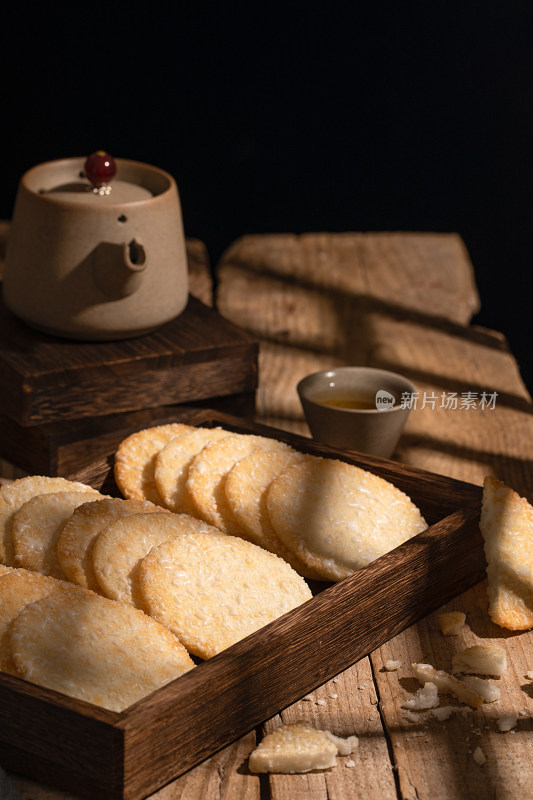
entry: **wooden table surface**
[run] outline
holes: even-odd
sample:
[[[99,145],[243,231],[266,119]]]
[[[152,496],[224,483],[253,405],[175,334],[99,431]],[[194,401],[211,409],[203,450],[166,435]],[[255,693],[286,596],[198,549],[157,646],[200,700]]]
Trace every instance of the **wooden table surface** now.
[[[419,396],[394,456],[397,460],[480,485],[485,475],[494,474],[533,502],[533,405],[502,334],[469,325],[479,305],[473,268],[460,238],[453,234],[329,234],[248,236],[234,243],[218,264],[216,306],[222,314],[256,335],[261,341],[257,419],[287,430],[308,434],[294,389],[300,377],[321,367],[352,363],[401,371],[415,383]],[[533,667],[533,632],[513,634],[492,624],[487,615],[486,586],[483,582],[448,604],[447,608],[465,611],[468,622],[458,637],[442,637],[435,612],[299,702],[152,796],[150,800],[333,800],[351,800],[362,797],[384,800],[469,800],[533,798],[533,765],[530,754],[533,731],[533,682],[525,676]],[[401,705],[417,688],[410,664],[421,661],[449,671],[453,653],[472,644],[493,642],[505,648],[509,662],[505,675],[500,679],[501,699],[474,712],[447,697],[440,702],[454,706],[450,719],[439,721],[429,712],[409,712]],[[350,759],[339,757],[336,768],[302,775],[250,775],[246,759],[258,738],[281,723],[301,719],[342,736],[357,735],[360,744]],[[15,775],[10,777],[23,800],[74,800],[74,795],[58,792]],[[507,733],[499,731],[498,719],[509,712],[517,713],[517,725]],[[205,270],[199,270],[198,286],[205,301],[208,295]],[[398,671],[387,671],[383,665],[390,659],[402,662]],[[480,764],[472,756],[479,747],[486,760]]]

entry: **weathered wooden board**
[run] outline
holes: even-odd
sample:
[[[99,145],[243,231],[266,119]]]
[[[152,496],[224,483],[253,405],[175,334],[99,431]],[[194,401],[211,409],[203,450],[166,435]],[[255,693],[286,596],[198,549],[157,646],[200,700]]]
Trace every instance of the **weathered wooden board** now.
[[[258,335],[261,341],[259,367],[258,416],[271,425],[309,435],[295,389],[299,378],[318,369],[352,362],[401,371],[412,379],[419,390],[418,406],[412,412],[394,457],[401,461],[479,484],[487,473],[493,473],[533,501],[533,406],[503,335],[468,325],[479,304],[469,261],[457,236],[394,234],[311,235],[305,236],[246,237],[230,247],[219,268],[218,304],[222,313]],[[533,797],[533,770],[527,750],[531,716],[529,683],[523,676],[531,668],[533,647],[530,633],[514,635],[493,628],[488,621],[483,584],[450,604],[466,612],[473,631],[464,641],[504,641],[511,664],[503,683],[505,703],[518,713],[526,711],[515,734],[495,731],[496,706],[489,714],[490,733],[476,727],[472,715],[456,714],[447,722],[416,725],[398,710],[400,701],[416,688],[408,667],[415,660],[436,660],[436,666],[449,667],[451,648],[462,644],[445,640],[435,630],[435,614],[400,635],[371,655],[375,686],[387,735],[373,739],[377,753],[385,740],[391,745],[390,755],[383,753],[375,773],[386,775],[392,762],[396,775],[398,796],[405,800],[428,798],[440,800]],[[284,800],[312,785],[316,799],[355,797],[362,792],[373,800],[387,796],[383,787],[366,793],[363,762],[356,752],[348,790],[345,785],[347,769],[340,767],[326,777],[277,776],[270,779],[269,796],[274,800]],[[342,703],[338,720],[351,732],[357,732],[362,716]],[[473,743],[486,741],[487,763],[480,767],[472,761]],[[402,659],[403,671],[388,673],[382,667],[387,658]],[[300,703],[294,708],[302,719],[315,719],[307,706]],[[481,393],[495,396],[495,406],[480,407]],[[358,686],[349,669],[342,676],[354,693]],[[371,694],[363,699],[366,710],[372,709]],[[350,264],[342,254],[351,246]],[[283,714],[292,719],[293,708]],[[446,251],[452,264],[442,257]]]
[[[360,312],[387,311],[391,314],[400,314],[402,309],[418,312],[422,318],[434,315],[466,325],[479,308],[479,299],[471,263],[461,238],[455,234],[417,233],[329,233],[250,235],[237,240],[226,252],[217,268],[220,283],[215,304],[223,314],[226,307],[231,308],[231,318],[242,311],[249,320],[254,308],[259,310],[257,325],[265,318],[260,309],[263,295],[259,290],[264,278],[276,293],[286,282],[293,288],[327,295],[326,312],[331,298],[343,304],[347,297],[357,304]],[[286,295],[285,311],[289,312],[288,324],[294,331],[291,315],[304,319],[305,308],[293,303],[290,290]],[[276,300],[280,309],[283,304],[283,291]],[[229,285],[236,295],[228,298]],[[321,307],[315,294],[316,308]]]
[[[526,675],[533,665],[533,632],[514,634],[499,628],[488,619],[486,587],[484,582],[446,604],[444,610],[459,610],[467,613],[467,623],[457,637],[443,637],[438,628],[438,611],[432,614],[382,647],[371,656],[381,701],[382,711],[391,740],[403,798],[415,798],[414,787],[424,787],[433,800],[484,800],[488,797],[507,798],[532,798],[531,737],[533,729],[533,683]],[[437,668],[450,671],[453,654],[476,644],[492,644],[505,649],[508,661],[507,670],[501,678],[493,681],[501,689],[501,699],[472,712],[452,697],[441,699],[441,705],[449,704],[454,709],[450,718],[443,721],[436,720],[430,711],[410,712],[401,706],[419,685],[412,677],[411,664],[415,662],[431,663]],[[516,713],[517,725],[506,733],[498,729],[498,720],[510,713]],[[401,661],[402,665],[397,672],[387,672],[382,665],[390,658]],[[474,759],[474,751],[480,747],[486,762],[479,765]]]

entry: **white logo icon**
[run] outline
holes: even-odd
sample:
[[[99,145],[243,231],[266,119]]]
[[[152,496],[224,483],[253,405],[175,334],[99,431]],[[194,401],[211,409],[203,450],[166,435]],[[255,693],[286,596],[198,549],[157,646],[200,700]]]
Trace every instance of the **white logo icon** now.
[[[395,397],[390,393],[385,390],[381,389],[376,392],[375,402],[377,410],[382,411],[387,410],[393,407],[396,401]]]

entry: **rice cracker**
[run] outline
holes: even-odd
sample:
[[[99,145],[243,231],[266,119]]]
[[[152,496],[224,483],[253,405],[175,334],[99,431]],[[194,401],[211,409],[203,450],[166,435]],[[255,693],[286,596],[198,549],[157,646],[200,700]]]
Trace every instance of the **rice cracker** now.
[[[108,497],[77,507],[70,518],[63,527],[57,541],[57,557],[62,570],[68,580],[97,592],[101,592],[101,588],[94,573],[92,558],[92,549],[97,536],[104,530],[120,518],[140,513],[144,514],[164,511],[161,507],[147,501],[128,500]]]
[[[111,710],[119,712],[195,666],[184,648],[167,629],[138,609],[79,589],[75,596],[62,592],[51,595],[27,605],[12,623],[10,637],[11,650],[17,674],[29,681]]]
[[[0,488],[0,562],[10,566],[15,566],[14,555],[15,557],[11,532],[11,525],[13,514],[26,502],[34,496],[51,492],[80,490],[81,491],[89,491],[92,487],[84,484],[59,477],[36,476],[32,475],[17,479]]]
[[[290,446],[278,440],[258,435],[246,435],[238,434],[220,440],[205,446],[190,464],[186,484],[190,513],[232,535],[245,536],[245,532],[238,524],[233,516],[224,491],[225,479],[230,470],[238,461],[254,452],[265,450],[272,452],[292,452]]]
[[[206,523],[188,515],[181,515],[169,512],[156,514],[137,514],[119,519],[99,534],[94,543],[92,558],[96,579],[106,597],[133,605],[138,605],[135,588],[136,571],[141,559],[147,555],[153,546],[160,544],[187,531],[218,532]]]
[[[192,460],[207,444],[232,435],[231,432],[220,427],[210,428],[200,427],[189,432],[171,439],[158,453],[155,460],[155,480],[158,492],[165,506],[175,512],[190,513],[187,503],[187,495],[185,488],[189,466]]]
[[[318,572],[326,579],[334,581],[341,580],[425,529],[426,524],[418,509],[404,493],[390,483],[372,473],[338,460],[309,456],[304,460],[291,466],[280,476],[273,481],[268,491],[267,504],[270,520],[280,539],[310,567]]]
[[[162,506],[162,500],[158,493],[155,481],[155,459],[157,454],[167,443],[171,438],[194,430],[193,426],[180,423],[172,423],[143,429],[130,435],[120,443],[115,455],[114,468],[114,476],[118,487],[126,499],[147,500]]]
[[[358,745],[358,738],[352,735],[346,738],[337,736],[328,730],[319,730],[302,721],[285,724],[266,734],[259,744],[250,754],[248,765],[251,772],[258,773],[272,772],[289,774],[296,773],[303,773],[319,769],[328,769],[337,765],[337,754],[349,756]]]
[[[238,524],[244,531],[246,539],[278,555],[286,561],[300,574],[309,579],[320,579],[321,575],[309,567],[284,545],[272,526],[267,510],[267,494],[270,484],[289,466],[303,459],[303,454],[293,451],[282,452],[258,451],[238,461],[228,473],[224,486],[225,494],[233,516]]]
[[[282,559],[247,541],[220,533],[200,533],[186,533],[153,548],[141,562],[138,569],[139,593],[146,611],[172,631],[191,653],[205,659],[210,658],[234,643],[311,598],[311,593],[305,581]]]
[[[77,507],[102,497],[96,490],[87,488],[87,491],[64,491],[35,496],[25,503],[14,513],[11,525],[16,565],[31,570],[63,580],[65,576],[58,560],[56,546],[62,528]]]
[[[9,633],[11,624],[21,610],[28,604],[55,592],[73,590],[77,588],[73,584],[23,569],[12,569],[9,574],[0,575],[0,670],[11,674],[15,673],[9,642]]]
[[[487,476],[484,481],[480,529],[484,539],[484,546],[487,563],[487,569],[489,604],[489,615],[494,623],[510,630],[525,630],[533,628],[533,508],[528,501],[503,483],[492,476]]]

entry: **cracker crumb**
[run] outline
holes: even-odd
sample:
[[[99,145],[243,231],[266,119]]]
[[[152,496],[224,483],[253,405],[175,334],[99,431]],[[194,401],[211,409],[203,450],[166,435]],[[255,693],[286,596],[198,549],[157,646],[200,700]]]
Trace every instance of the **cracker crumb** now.
[[[345,762],[345,767],[350,768],[354,768],[356,765],[354,760],[350,759]]]
[[[399,669],[402,665],[402,662],[397,660],[388,659],[384,664],[384,668],[388,671],[395,671]]]
[[[483,765],[486,761],[487,760],[485,754],[482,749],[482,748],[478,746],[474,751],[472,756],[475,763],[479,765]]]
[[[529,670],[525,675],[526,678],[530,680],[533,680],[533,670]]]
[[[411,697],[402,704],[402,708],[416,710],[425,710],[437,707],[439,703],[438,690],[436,685],[432,682],[428,681]]]
[[[483,703],[483,698],[451,675],[442,670],[436,670],[431,664],[412,664],[415,676],[422,685],[429,681],[434,683],[440,691],[453,695],[463,702],[475,708],[479,708]]]
[[[459,635],[460,631],[466,620],[466,616],[465,613],[458,611],[452,611],[450,612],[444,612],[438,616],[438,622],[441,632],[445,636],[452,636]]]
[[[440,721],[444,721],[450,718],[453,713],[457,710],[454,706],[442,706],[431,709],[431,713],[434,717]]]
[[[330,693],[329,696],[332,699],[336,699],[338,698],[338,694],[336,693]]]
[[[321,706],[325,706],[326,705],[326,701],[322,699],[318,699],[320,700],[316,700],[316,704]]]
[[[508,732],[517,725],[517,716],[514,712],[510,712],[505,714],[498,718],[497,723],[498,729],[502,732]]]

